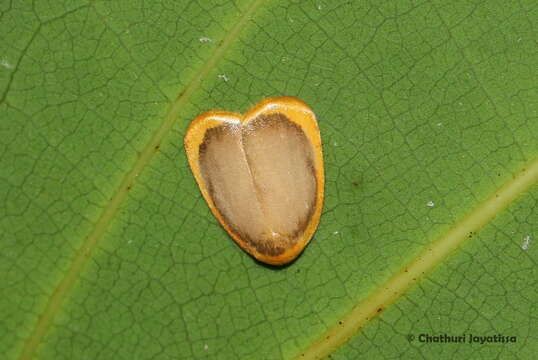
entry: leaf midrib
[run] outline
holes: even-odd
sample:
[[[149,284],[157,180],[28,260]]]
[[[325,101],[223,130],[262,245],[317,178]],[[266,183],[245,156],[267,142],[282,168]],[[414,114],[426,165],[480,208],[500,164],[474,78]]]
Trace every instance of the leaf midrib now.
[[[110,224],[118,212],[120,206],[126,198],[128,193],[135,184],[137,176],[145,169],[157,151],[161,142],[168,134],[185,105],[201,84],[224,57],[227,51],[237,38],[239,34],[263,2],[263,0],[255,0],[250,5],[210,55],[206,62],[201,64],[199,69],[194,76],[172,104],[162,122],[149,141],[144,147],[131,170],[125,174],[119,186],[112,196],[109,202],[105,204],[104,209],[93,229],[76,252],[67,271],[50,296],[44,309],[34,326],[29,336],[24,343],[19,358],[21,360],[28,360],[32,359],[36,351],[54,320],[55,316],[60,310],[65,300],[69,295],[81,272],[93,253],[94,249],[98,246]]]

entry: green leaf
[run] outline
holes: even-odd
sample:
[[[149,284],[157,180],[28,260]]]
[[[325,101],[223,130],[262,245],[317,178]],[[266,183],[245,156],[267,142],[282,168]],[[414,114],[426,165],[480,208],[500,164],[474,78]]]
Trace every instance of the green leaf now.
[[[338,358],[532,358],[538,351],[538,204],[538,49],[536,41],[538,9],[533,1],[378,2],[350,1],[149,1],[36,2],[25,0],[0,4],[0,195],[3,200],[0,221],[0,353],[7,359],[189,359],[194,358],[289,359],[298,356]],[[241,112],[267,96],[296,95],[313,108],[319,120],[324,147],[326,174],[326,201],[320,226],[310,245],[294,264],[278,269],[258,264],[234,244],[210,213],[189,170],[181,142],[186,127],[197,114],[214,108]],[[471,344],[419,342],[419,335],[514,336],[518,342]]]

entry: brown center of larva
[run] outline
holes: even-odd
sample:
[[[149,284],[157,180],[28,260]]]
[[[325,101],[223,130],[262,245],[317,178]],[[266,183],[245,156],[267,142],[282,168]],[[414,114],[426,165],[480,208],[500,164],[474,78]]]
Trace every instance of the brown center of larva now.
[[[316,203],[317,184],[314,166],[314,151],[302,129],[280,113],[268,115],[261,115],[244,125],[233,123],[225,123],[206,132],[199,149],[199,162],[202,176],[215,206],[234,232],[262,254],[277,256],[294,244],[304,231],[312,216]]]

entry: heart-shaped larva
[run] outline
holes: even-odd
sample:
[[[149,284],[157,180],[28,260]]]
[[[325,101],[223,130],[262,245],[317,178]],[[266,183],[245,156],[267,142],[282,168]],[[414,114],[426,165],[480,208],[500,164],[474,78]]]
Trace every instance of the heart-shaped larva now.
[[[290,262],[298,256],[310,240],[319,222],[324,197],[324,173],[321,141],[317,122],[314,113],[304,102],[292,97],[278,97],[263,100],[243,115],[224,111],[209,111],[195,118],[187,129],[184,142],[189,164],[203,196],[212,212],[223,227],[239,246],[257,259],[268,264],[281,265]]]

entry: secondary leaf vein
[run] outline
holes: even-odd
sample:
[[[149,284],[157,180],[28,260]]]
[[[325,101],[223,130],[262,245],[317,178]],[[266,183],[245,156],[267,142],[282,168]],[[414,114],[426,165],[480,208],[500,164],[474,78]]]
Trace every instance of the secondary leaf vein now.
[[[134,184],[137,177],[146,167],[151,160],[161,142],[169,132],[182,109],[192,95],[200,86],[219,62],[223,59],[226,53],[241,31],[251,19],[253,15],[263,2],[263,0],[255,0],[250,5],[223,39],[221,44],[215,48],[215,50],[172,104],[162,123],[155,132],[140,154],[132,169],[126,173],[119,186],[105,207],[94,227],[74,256],[71,265],[52,293],[42,313],[24,344],[19,357],[20,360],[28,360],[32,359],[38,347],[47,333],[56,315],[60,310],[66,298],[70,293],[82,270],[105,233],[112,220],[116,215],[120,206],[126,198],[129,191]]]
[[[355,306],[347,315],[331,328],[296,358],[300,359],[320,359],[324,358],[335,350],[363,328],[365,324],[402,296],[421,277],[443,261],[469,237],[473,235],[491,221],[503,210],[534,185],[538,183],[538,158],[535,158],[530,164],[517,173],[513,178],[498,189],[487,199],[454,224],[450,230],[427,246],[417,257],[403,267],[385,283],[363,301]]]

